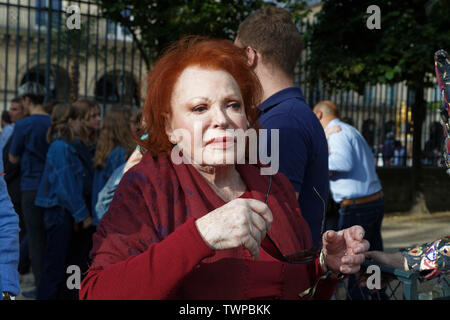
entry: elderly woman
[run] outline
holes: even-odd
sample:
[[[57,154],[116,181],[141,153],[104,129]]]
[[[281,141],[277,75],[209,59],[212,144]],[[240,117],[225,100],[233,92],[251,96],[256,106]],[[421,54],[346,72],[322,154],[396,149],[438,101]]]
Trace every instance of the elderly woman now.
[[[140,162],[129,170],[122,178],[108,212],[102,220],[94,236],[93,263],[81,286],[80,299],[298,299],[312,296],[317,299],[330,299],[339,280],[338,273],[348,274],[357,272],[368,248],[368,242],[363,240],[364,230],[357,226],[338,232],[329,231],[324,235],[321,255],[307,263],[292,264],[291,253],[312,248],[311,232],[301,214],[294,190],[282,173],[271,176],[261,175],[259,166],[241,162],[235,152],[235,141],[230,132],[239,129],[257,128],[258,106],[261,96],[260,84],[248,65],[244,52],[229,41],[191,37],[174,44],[156,64],[149,75],[149,87],[143,115],[151,134],[141,145],[147,150]],[[174,146],[181,150],[183,161],[174,161]],[[223,159],[235,159],[234,164]]]

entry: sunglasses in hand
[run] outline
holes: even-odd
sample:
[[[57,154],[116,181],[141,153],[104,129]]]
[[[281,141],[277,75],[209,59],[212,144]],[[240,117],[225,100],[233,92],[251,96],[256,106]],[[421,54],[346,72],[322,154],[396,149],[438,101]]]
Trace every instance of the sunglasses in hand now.
[[[266,233],[266,237],[268,241],[263,241],[260,246],[269,254],[274,258],[280,261],[292,264],[307,264],[312,262],[316,260],[320,255],[322,247],[322,238],[324,230],[325,225],[325,221],[326,207],[325,202],[316,189],[313,187],[314,192],[319,198],[322,202],[323,206],[323,214],[322,216],[320,240],[316,245],[311,248],[303,250],[293,253],[285,255],[278,247],[270,236]],[[270,178],[269,185],[265,200],[265,202],[267,205],[269,196],[272,183],[272,175]]]

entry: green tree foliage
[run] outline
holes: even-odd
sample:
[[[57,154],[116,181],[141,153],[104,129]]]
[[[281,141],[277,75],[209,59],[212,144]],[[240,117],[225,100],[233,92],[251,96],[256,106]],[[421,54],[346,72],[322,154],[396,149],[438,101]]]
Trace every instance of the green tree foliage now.
[[[312,54],[307,64],[315,72],[311,75],[312,79],[322,79],[335,88],[349,88],[362,92],[366,84],[387,83],[394,83],[405,80],[408,86],[414,86],[431,85],[430,76],[434,69],[433,55],[435,51],[441,48],[450,47],[450,0],[431,1],[427,0],[399,0],[385,1],[363,0],[326,0],[323,5],[322,9],[317,15],[317,23],[312,26],[307,34],[307,42]],[[368,29],[366,23],[370,15],[366,10],[371,5],[378,5],[381,10],[381,29]]]
[[[282,6],[293,13],[293,17],[296,21],[302,17],[299,10],[305,8],[304,2],[300,0],[275,1],[257,0],[119,0],[115,1],[107,0],[96,0],[102,11],[102,15],[112,21],[119,23],[130,31],[134,41],[142,55],[148,68],[168,45],[186,35],[203,35],[217,38],[234,39],[239,23],[245,19],[251,12],[268,5],[275,5]]]
[[[414,94],[415,99],[412,108],[414,125],[413,150],[415,168],[420,166],[420,139],[422,122],[425,116],[424,88],[431,85],[431,81],[434,76],[434,52],[442,48],[450,50],[450,0],[334,0],[325,0],[322,9],[317,15],[317,23],[311,26],[306,34],[306,41],[311,53],[307,62],[310,72],[308,79],[314,82],[321,79],[328,89],[352,89],[362,93],[367,84],[386,83],[392,84],[405,81]],[[367,29],[367,19],[372,15],[366,11],[370,5],[376,5],[380,8],[381,18],[381,29]]]
[[[143,56],[145,62],[148,68],[168,44],[185,35],[204,35],[221,38],[233,38],[240,22],[253,11],[268,4],[261,0],[233,0],[229,1],[219,0],[122,0],[115,1],[104,0],[95,0],[101,7],[103,16],[112,21],[117,22],[129,29],[138,48]]]

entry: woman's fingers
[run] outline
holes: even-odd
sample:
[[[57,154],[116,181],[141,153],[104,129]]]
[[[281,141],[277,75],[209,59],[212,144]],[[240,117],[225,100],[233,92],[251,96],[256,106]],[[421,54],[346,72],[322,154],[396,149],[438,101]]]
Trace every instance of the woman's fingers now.
[[[347,244],[347,248],[351,250],[347,250],[347,254],[340,259],[342,264],[340,268],[342,273],[350,274],[358,272],[360,269],[360,265],[364,262],[365,258],[365,252],[369,249],[370,245],[368,241],[363,239],[364,235],[364,229],[359,226],[354,226],[348,232],[344,232],[345,239]]]
[[[245,237],[242,243],[243,246],[247,249],[248,249],[251,255],[254,259],[257,259],[259,255],[259,244],[253,237],[249,235],[250,236]]]
[[[265,220],[266,224],[266,230],[270,230],[271,225],[273,221],[273,216],[271,211],[267,205],[263,202],[258,200],[252,199],[245,199],[245,201],[248,207],[253,211],[258,214]]]
[[[354,265],[352,266],[348,265],[341,265],[340,268],[340,272],[344,274],[353,274],[357,273],[360,269],[360,265]]]
[[[353,254],[355,255],[351,255],[343,256],[341,260],[342,264],[351,265],[359,265],[363,263],[365,259],[365,258],[364,254]]]
[[[270,210],[265,203],[252,199],[236,199],[198,219],[196,222],[197,228],[201,236],[210,247],[216,250],[223,250],[237,247],[242,245],[249,250],[253,257],[259,256],[259,247],[266,234],[268,228],[270,228],[273,218]]]
[[[355,225],[345,230],[344,235],[346,242],[349,243],[359,242],[363,240],[365,234],[365,230],[360,226],[359,225]]]
[[[343,273],[348,274],[355,273],[360,270],[360,265],[364,262],[365,258],[364,254],[369,248],[369,242],[364,239],[364,229],[360,226],[353,226],[350,228],[338,231],[339,232],[329,231],[323,235],[323,239],[324,247],[326,250],[329,261],[336,269]]]
[[[250,219],[249,219],[251,223],[261,234],[261,240],[264,239],[265,235],[268,230],[267,229],[267,224],[265,220],[258,214],[254,212],[251,212],[250,215]]]
[[[336,232],[332,230],[328,230],[323,236],[323,244],[326,248],[328,254],[337,254],[342,251],[342,252],[346,250],[344,236],[342,231]]]
[[[253,224],[249,221],[248,228],[248,235],[252,237],[257,244],[259,246],[263,238],[262,237],[262,232]]]
[[[358,244],[354,250],[354,253],[359,254],[364,254],[369,250],[370,246],[370,244],[368,240],[364,240],[359,244]]]

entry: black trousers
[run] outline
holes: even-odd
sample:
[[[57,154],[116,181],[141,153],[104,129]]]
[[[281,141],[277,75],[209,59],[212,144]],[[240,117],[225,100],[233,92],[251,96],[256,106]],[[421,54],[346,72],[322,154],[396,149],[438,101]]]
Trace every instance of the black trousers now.
[[[30,255],[32,271],[35,279],[36,288],[38,286],[42,275],[44,263],[44,257],[46,241],[46,234],[43,215],[43,208],[34,205],[34,203],[37,191],[22,191],[21,200],[21,204],[23,216],[28,236],[29,253]]]

